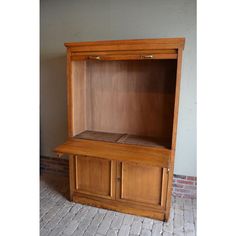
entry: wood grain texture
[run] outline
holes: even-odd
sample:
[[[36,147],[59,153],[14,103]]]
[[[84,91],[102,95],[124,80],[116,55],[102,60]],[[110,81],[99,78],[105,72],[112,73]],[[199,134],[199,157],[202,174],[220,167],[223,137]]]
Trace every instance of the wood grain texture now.
[[[132,55],[133,54],[125,54],[125,55],[117,53],[117,54],[105,55],[101,55],[101,53],[95,53],[95,55],[91,57],[91,53],[90,55],[73,55],[71,56],[71,60],[75,61],[80,60],[98,60],[113,61],[132,60],[149,59],[153,60],[162,59],[175,59],[177,58],[177,54],[175,53],[171,54],[165,53],[167,54],[157,54],[153,53],[149,55],[147,52],[143,52],[145,53],[136,54]]]
[[[71,87],[70,91],[71,95],[70,96],[72,100],[71,109],[70,107],[71,113],[71,124],[72,122],[71,132],[72,136],[76,135],[76,134],[81,132],[86,129],[86,76],[86,62],[82,61],[78,61],[80,62],[71,62],[72,71],[71,78]]]
[[[79,155],[75,157],[76,162],[75,163],[75,167],[76,173],[75,178],[76,186],[76,192],[107,198],[114,198],[114,180],[115,182],[114,173],[114,161],[93,157],[81,156]]]
[[[101,208],[108,209],[125,213],[130,214],[147,217],[149,217],[153,219],[164,220],[164,212],[162,209],[158,209],[140,205],[130,204],[124,203],[119,201],[107,199],[103,199],[98,197],[85,195],[80,193],[74,193],[73,197],[73,201],[76,202]]]
[[[70,199],[72,202],[73,198],[73,194],[75,190],[75,165],[74,163],[75,159],[74,155],[69,155],[69,189]]]
[[[169,219],[171,204],[172,185],[173,179],[174,167],[175,155],[176,141],[177,135],[178,115],[179,105],[180,87],[181,77],[182,57],[182,50],[179,50],[178,52],[177,67],[176,82],[175,91],[176,89],[175,96],[174,115],[173,124],[172,141],[170,167],[168,182],[167,191],[166,211],[165,218],[166,222]]]
[[[71,49],[69,48],[67,48],[67,113],[68,131],[68,137],[70,137],[74,136],[73,129],[73,119],[74,121],[73,114],[73,108],[72,110],[73,104],[73,100],[72,89],[73,91],[72,82],[72,74],[71,57]]]
[[[77,139],[71,139],[71,140],[55,148],[53,152],[59,153],[63,153],[69,155],[78,155],[95,156],[108,159],[115,160],[127,161],[131,160],[137,163],[144,163],[149,165],[153,165],[163,167],[169,167],[169,163],[171,151],[167,149],[159,147],[147,147],[138,145],[120,144],[107,142],[87,140]]]
[[[142,39],[120,40],[109,40],[105,41],[83,42],[75,42],[65,43],[65,46],[73,49],[73,51],[92,51],[97,48],[98,48],[102,51],[108,50],[107,49],[108,45],[110,50],[130,50],[131,48],[135,50],[150,49],[165,49],[167,48],[172,49],[176,49],[180,47],[183,48],[185,43],[185,39],[183,38],[162,38],[157,39]]]
[[[91,61],[87,62],[87,115],[87,129],[92,130],[105,132],[122,133],[156,137],[160,139],[168,140],[171,144],[173,118],[176,69],[176,60],[161,61],[143,60],[141,61],[119,61],[107,62]]]
[[[185,40],[184,38],[165,39],[120,40],[72,43],[65,43],[67,50],[68,117],[68,128],[69,138],[67,142],[55,148],[55,153],[70,155],[70,197],[73,201],[133,214],[151,217],[161,220],[168,220],[170,213],[171,198],[177,130],[182,56]]]
[[[120,169],[121,174],[120,179],[121,185],[120,190],[120,194],[119,199],[126,202],[133,202],[150,205],[156,206],[161,205],[161,197],[162,175],[162,168],[154,166],[150,166],[142,164],[139,164],[131,162],[121,162]]]

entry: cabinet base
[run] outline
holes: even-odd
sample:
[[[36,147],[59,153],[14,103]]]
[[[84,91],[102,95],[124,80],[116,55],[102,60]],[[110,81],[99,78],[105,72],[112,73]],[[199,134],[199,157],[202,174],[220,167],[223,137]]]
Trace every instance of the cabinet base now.
[[[87,196],[83,194],[78,193],[74,193],[71,200],[74,202],[83,204],[97,207],[116,211],[128,214],[132,214],[134,215],[147,217],[163,221],[167,221],[169,220],[165,217],[166,215],[164,209],[163,211],[146,207],[141,207],[137,208],[121,202],[113,200],[107,199],[103,199],[96,197],[91,196]]]

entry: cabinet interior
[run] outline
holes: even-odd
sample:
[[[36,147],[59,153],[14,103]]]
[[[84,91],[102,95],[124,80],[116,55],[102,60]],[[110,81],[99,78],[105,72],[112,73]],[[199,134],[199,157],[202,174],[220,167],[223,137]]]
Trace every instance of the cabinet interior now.
[[[177,59],[167,59],[165,60],[134,60],[112,61],[86,60],[88,61],[72,61],[72,71],[71,69],[72,82],[71,86],[72,92],[72,136],[76,138],[97,140],[118,143],[135,144],[147,146],[162,146],[167,148],[171,148],[174,111]]]

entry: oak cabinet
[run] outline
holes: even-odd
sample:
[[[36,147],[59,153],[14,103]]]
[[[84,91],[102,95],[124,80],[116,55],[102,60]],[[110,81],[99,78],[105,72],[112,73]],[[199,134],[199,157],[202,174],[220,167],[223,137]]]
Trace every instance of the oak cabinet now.
[[[170,211],[172,184],[177,128],[179,93],[181,73],[182,52],[184,45],[184,38],[167,39],[123,40],[73,43],[66,43],[67,51],[68,129],[68,138],[67,142],[56,147],[54,151],[59,155],[64,154],[69,155],[70,195],[72,201],[78,202],[128,213],[146,216],[163,220],[168,220]]]

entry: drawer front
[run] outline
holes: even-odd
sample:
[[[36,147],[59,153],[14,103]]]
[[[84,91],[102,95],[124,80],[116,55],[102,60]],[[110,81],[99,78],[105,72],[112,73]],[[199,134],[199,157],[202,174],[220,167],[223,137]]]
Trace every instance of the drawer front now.
[[[77,192],[85,194],[104,198],[113,199],[115,198],[115,187],[114,183],[115,179],[115,165],[114,161],[95,157],[81,156],[74,156],[74,164],[75,192]]]
[[[165,207],[167,188],[168,173],[167,168],[163,168],[161,167],[142,164],[138,164],[133,162],[119,162],[117,165],[117,191],[116,198],[120,201],[126,202],[132,204],[142,205],[157,208],[163,208]]]

